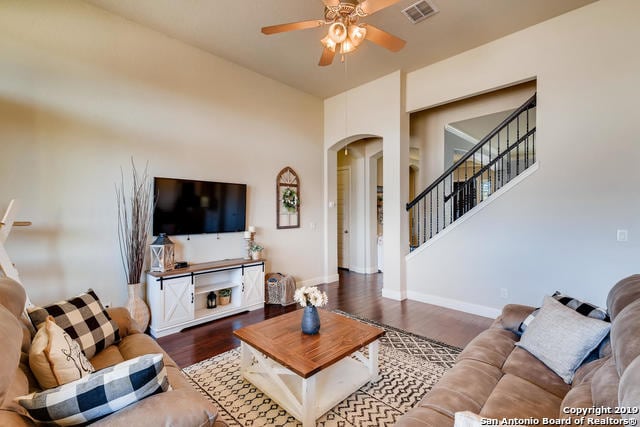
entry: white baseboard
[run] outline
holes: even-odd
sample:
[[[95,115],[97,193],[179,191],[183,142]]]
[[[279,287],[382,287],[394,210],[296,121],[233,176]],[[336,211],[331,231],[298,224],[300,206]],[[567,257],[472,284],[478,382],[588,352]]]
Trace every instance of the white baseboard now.
[[[337,272],[336,274],[325,276],[324,281],[324,283],[328,283],[337,282],[339,281],[339,275]]]
[[[362,274],[370,274],[377,273],[378,271],[377,267],[368,267],[370,268],[362,267],[351,267],[350,266],[349,271]]]
[[[400,301],[407,299],[407,296],[406,291],[399,291],[388,289],[387,289],[383,287],[382,292],[382,297]]]
[[[321,276],[301,281],[296,284],[298,288],[306,286],[308,287],[326,283],[330,283],[335,282],[339,280],[339,274],[335,274],[333,275],[325,276]]]
[[[407,294],[408,299],[416,301],[440,306],[481,316],[491,318],[496,318],[501,314],[501,310],[492,307],[475,304],[449,298],[426,294],[413,291],[408,291]],[[383,297],[384,295],[384,289],[383,291]]]

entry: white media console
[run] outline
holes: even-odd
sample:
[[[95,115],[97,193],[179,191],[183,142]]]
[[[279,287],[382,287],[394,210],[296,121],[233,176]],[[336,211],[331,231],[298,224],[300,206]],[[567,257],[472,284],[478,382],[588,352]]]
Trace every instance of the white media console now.
[[[157,338],[177,332],[185,328],[234,314],[264,307],[264,260],[229,259],[221,261],[193,264],[187,267],[166,272],[147,272],[147,298],[151,313],[150,333]],[[211,292],[217,293],[224,289],[231,289],[231,302],[226,305],[219,305],[215,308],[207,308],[207,295]]]

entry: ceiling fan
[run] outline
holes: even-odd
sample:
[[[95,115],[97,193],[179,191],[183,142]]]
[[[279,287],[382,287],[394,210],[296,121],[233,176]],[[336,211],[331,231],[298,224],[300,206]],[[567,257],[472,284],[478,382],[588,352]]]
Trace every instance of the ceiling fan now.
[[[399,38],[367,23],[358,23],[359,19],[365,17],[394,4],[400,0],[323,0],[325,5],[324,14],[324,19],[303,21],[263,27],[261,32],[267,35],[297,30],[301,30],[320,27],[325,25],[329,25],[328,33],[321,41],[323,49],[319,64],[321,66],[326,66],[331,64],[336,53],[340,53],[344,59],[344,54],[354,51],[364,40],[368,40],[394,52],[398,51],[403,48],[406,42]]]

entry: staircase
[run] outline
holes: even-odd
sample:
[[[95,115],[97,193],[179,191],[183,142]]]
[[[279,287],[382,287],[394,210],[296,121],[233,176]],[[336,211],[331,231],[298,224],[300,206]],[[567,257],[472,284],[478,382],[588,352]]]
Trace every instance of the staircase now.
[[[410,250],[412,251],[448,227],[535,163],[536,159],[535,140],[536,131],[534,110],[536,106],[535,94],[489,133],[405,207],[409,213],[410,233]]]

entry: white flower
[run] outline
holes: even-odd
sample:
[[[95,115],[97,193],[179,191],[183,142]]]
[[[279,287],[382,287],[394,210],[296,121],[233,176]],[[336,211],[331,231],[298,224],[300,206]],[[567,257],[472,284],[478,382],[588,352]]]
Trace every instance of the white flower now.
[[[307,305],[311,305],[317,307],[325,306],[328,302],[328,298],[326,293],[321,291],[316,287],[303,287],[296,290],[294,294],[294,301],[298,302],[302,307],[306,307]]]

